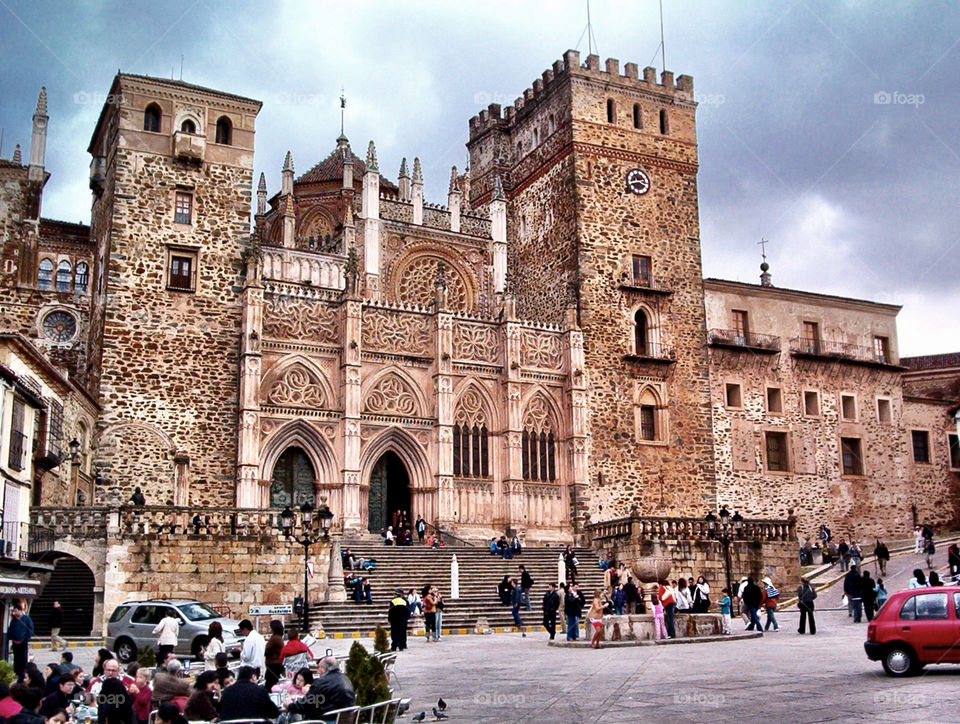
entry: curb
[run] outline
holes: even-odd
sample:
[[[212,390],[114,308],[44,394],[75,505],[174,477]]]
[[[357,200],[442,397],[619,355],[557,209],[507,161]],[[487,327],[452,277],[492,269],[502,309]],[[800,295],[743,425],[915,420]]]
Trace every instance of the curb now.
[[[375,636],[375,631],[364,632],[360,631],[338,632],[327,632],[317,638],[334,640],[347,639],[372,638]],[[539,626],[525,626],[521,628],[514,626],[507,627],[491,627],[487,633],[534,633],[546,630]],[[467,635],[475,633],[475,629],[460,627],[458,628],[441,628],[441,636],[454,635]],[[425,636],[425,629],[408,630],[408,636]],[[389,636],[389,627],[384,627],[388,634]]]
[[[104,639],[98,639],[66,640],[66,647],[55,652],[50,648],[49,639],[31,640],[29,647],[31,650],[46,649],[53,653],[59,653],[73,648],[84,647],[105,647],[106,643]]]
[[[644,646],[683,645],[732,641],[759,638],[764,638],[762,633],[754,631],[737,634],[718,635],[655,640],[651,639],[635,640],[605,641],[600,643],[600,648],[622,648]],[[577,641],[555,641],[547,641],[548,646],[560,648],[590,648],[589,640]]]

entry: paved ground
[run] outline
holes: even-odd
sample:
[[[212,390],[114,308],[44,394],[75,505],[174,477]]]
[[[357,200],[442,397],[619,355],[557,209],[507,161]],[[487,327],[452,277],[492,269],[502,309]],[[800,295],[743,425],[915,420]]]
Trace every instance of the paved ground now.
[[[870,720],[912,722],[958,720],[956,691],[960,682],[959,666],[928,667],[920,677],[903,680],[888,679],[878,663],[868,661],[864,654],[865,624],[854,625],[844,610],[820,610],[816,637],[797,635],[798,613],[780,612],[781,631],[761,639],[679,646],[573,650],[545,646],[546,634],[513,634],[449,636],[437,644],[411,638],[411,647],[399,657],[400,694],[413,698],[412,714],[429,710],[441,695],[448,703],[449,722],[578,722],[769,721],[804,722]],[[889,590],[903,588],[920,559],[910,556],[893,559]],[[835,588],[821,594],[818,603],[824,608],[839,605],[840,592]],[[351,641],[330,641],[335,653],[347,652]],[[80,650],[76,657],[86,667],[95,650]],[[38,663],[46,662],[46,654],[38,652]]]

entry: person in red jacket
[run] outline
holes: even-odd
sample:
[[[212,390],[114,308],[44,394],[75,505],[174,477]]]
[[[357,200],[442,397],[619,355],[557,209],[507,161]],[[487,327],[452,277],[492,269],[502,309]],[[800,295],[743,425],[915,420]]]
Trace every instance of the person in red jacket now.
[[[674,589],[667,580],[662,580],[658,590],[658,598],[663,607],[667,636],[672,639],[676,637],[674,618],[676,610],[676,593]]]

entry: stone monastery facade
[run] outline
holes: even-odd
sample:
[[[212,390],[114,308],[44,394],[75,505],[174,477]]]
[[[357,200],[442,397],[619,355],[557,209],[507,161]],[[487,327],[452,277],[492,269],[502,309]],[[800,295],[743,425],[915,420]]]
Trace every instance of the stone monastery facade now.
[[[695,109],[692,78],[607,60],[568,51],[508,108],[492,105],[469,121],[469,171],[452,170],[446,206],[425,202],[420,159],[403,160],[395,182],[382,173],[373,142],[357,153],[342,134],[327,157],[299,174],[288,151],[277,193],[253,179],[255,124],[260,102],[178,81],[119,73],[90,140],[92,207],[90,227],[41,218],[46,98],[38,102],[29,162],[0,160],[0,315],[4,327],[33,341],[98,403],[84,419],[83,453],[92,463],[64,496],[38,495],[43,505],[125,502],[138,485],[152,505],[276,510],[324,497],[343,531],[379,531],[399,508],[471,539],[517,529],[530,541],[570,541],[590,524],[631,514],[700,517],[723,502],[752,517],[783,518],[792,510],[807,534],[820,522],[891,534],[910,524],[912,516],[946,523],[956,519],[958,478],[951,465],[948,404],[906,403],[896,347],[895,307],[703,279],[700,256]],[[912,457],[916,427],[930,432],[930,460],[921,471]],[[838,340],[866,349],[865,356],[827,345]],[[816,392],[819,406],[800,409],[809,392]],[[809,345],[810,323],[820,324],[816,347]]]

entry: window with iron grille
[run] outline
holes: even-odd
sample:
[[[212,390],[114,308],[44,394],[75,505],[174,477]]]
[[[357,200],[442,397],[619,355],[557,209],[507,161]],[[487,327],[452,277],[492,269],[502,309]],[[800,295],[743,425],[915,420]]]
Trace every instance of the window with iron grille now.
[[[911,431],[913,454],[913,460],[917,463],[930,463],[929,439],[929,435],[927,431],[913,430]]]
[[[49,400],[48,415],[47,452],[56,455],[58,458],[63,456],[62,444],[63,432],[63,418],[64,410],[62,404],[54,399]]]
[[[650,405],[640,405],[640,439],[647,441],[654,441],[657,439],[656,434],[656,412],[654,406]]]
[[[190,224],[192,219],[192,207],[193,195],[190,193],[177,191],[175,198],[175,223]]]

